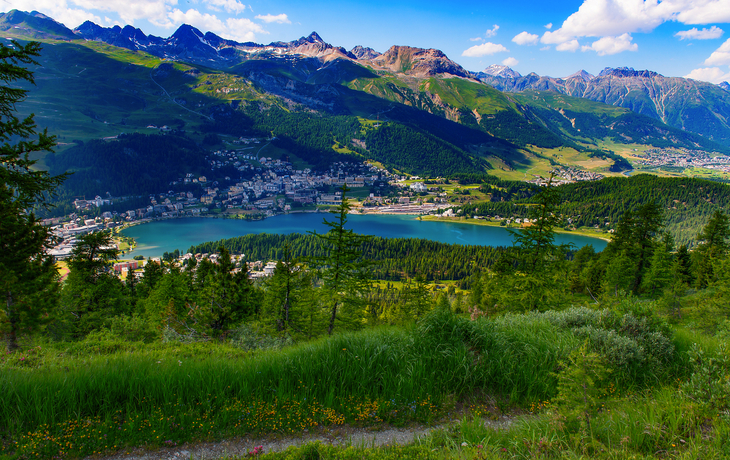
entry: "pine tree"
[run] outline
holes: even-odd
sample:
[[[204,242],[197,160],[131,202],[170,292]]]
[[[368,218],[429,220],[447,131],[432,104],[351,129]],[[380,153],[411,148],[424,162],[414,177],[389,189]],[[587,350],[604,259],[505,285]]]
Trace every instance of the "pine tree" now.
[[[242,263],[237,270],[226,247],[220,246],[218,261],[206,275],[204,281],[196,280],[202,287],[202,291],[199,296],[198,305],[196,312],[201,324],[205,324],[207,329],[215,335],[221,335],[244,319],[257,313],[260,301],[249,277],[246,264]],[[199,274],[203,274],[201,270],[206,265],[202,263],[198,265]]]
[[[675,264],[671,254],[667,249],[666,245],[660,244],[656,248],[652,257],[650,266],[643,280],[643,290],[647,292],[655,298],[662,294],[663,291],[671,285],[674,277],[674,271]]]
[[[65,175],[52,177],[46,172],[33,170],[34,161],[28,155],[37,152],[50,151],[55,144],[55,137],[47,135],[47,131],[37,132],[33,114],[21,120],[16,115],[16,105],[25,99],[27,92],[13,84],[20,79],[34,84],[33,73],[21,65],[36,65],[34,58],[40,55],[40,43],[30,42],[24,45],[14,42],[10,47],[0,44],[0,79],[5,84],[0,86],[0,289],[3,298],[0,308],[0,332],[4,337],[8,353],[19,349],[18,336],[22,331],[31,332],[39,327],[57,305],[58,276],[53,257],[44,252],[50,245],[52,235],[49,229],[43,226],[33,213],[34,206],[47,207],[49,196],[64,179]]]
[[[694,254],[694,262],[695,282],[697,287],[703,288],[715,280],[716,276],[715,272],[713,268],[717,260],[726,256],[729,248],[727,241],[730,236],[730,223],[727,215],[717,209],[701,232],[697,235],[697,239],[700,243]]]
[[[118,257],[118,251],[112,240],[110,232],[102,231],[80,236],[69,260],[70,272],[64,286],[61,298],[62,305],[73,337],[81,337],[102,326],[106,320],[114,316],[131,313],[130,303],[125,286],[112,270],[112,265]]]
[[[531,225],[517,231],[511,231],[516,257],[514,265],[516,272],[510,273],[510,267],[506,267],[504,275],[490,277],[485,288],[491,298],[488,302],[498,305],[503,309],[514,311],[538,310],[556,306],[565,300],[564,293],[567,287],[567,272],[566,253],[570,249],[570,245],[555,245],[555,227],[561,220],[558,211],[560,197],[552,182],[552,175],[545,186],[537,196],[537,205],[530,210]]]

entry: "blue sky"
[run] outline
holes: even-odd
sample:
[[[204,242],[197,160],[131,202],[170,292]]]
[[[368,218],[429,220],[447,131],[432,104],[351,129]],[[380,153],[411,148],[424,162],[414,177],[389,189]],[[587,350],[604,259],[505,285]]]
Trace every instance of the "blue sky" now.
[[[666,76],[684,76],[717,83],[730,79],[730,0],[556,0],[549,2],[538,0],[508,1],[354,0],[297,0],[3,0],[6,10],[40,11],[73,29],[87,19],[103,26],[130,24],[148,33],[168,38],[183,22],[233,40],[263,43],[294,40],[315,30],[326,42],[349,49],[360,44],[384,53],[392,44],[439,49],[468,70],[479,71],[492,64],[506,64],[524,75],[531,72],[562,78],[582,69],[596,75],[604,68],[625,66],[656,71]]]

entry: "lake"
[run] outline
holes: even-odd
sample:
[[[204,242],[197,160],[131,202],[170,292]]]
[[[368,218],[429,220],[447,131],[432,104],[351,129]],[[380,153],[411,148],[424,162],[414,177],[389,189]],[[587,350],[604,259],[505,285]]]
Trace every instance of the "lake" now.
[[[196,218],[187,218],[163,220],[133,226],[122,231],[122,235],[134,238],[137,242],[137,248],[124,256],[160,257],[165,252],[173,252],[176,248],[185,254],[191,246],[208,241],[214,241],[248,234],[269,233],[278,234],[305,233],[309,231],[324,233],[329,229],[322,222],[324,217],[332,221],[335,216],[327,213],[296,213],[276,216],[257,221],[248,221],[236,219]],[[389,238],[422,238],[446,243],[468,245],[499,246],[512,246],[512,237],[505,228],[454,222],[420,221],[414,215],[350,214],[346,228],[361,234],[372,235]],[[603,250],[608,242],[600,239],[570,234],[556,234],[556,244],[572,243],[578,248],[591,244],[597,252]]]

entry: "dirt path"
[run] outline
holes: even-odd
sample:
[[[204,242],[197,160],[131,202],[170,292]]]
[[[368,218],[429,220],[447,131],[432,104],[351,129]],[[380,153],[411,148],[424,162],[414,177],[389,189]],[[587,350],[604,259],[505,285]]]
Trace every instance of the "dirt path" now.
[[[324,427],[314,432],[305,432],[298,436],[271,436],[264,438],[236,438],[213,443],[184,444],[179,446],[150,450],[139,448],[126,450],[110,456],[93,458],[100,460],[208,460],[232,457],[244,457],[258,446],[262,446],[262,453],[283,451],[289,447],[319,441],[326,444],[335,445],[373,447],[388,445],[402,445],[409,444],[435,430],[445,428],[459,422],[455,421],[434,426],[386,427],[357,428],[345,426],[339,427]],[[512,422],[512,417],[504,416],[497,420],[484,420],[483,424],[498,428],[507,428]]]

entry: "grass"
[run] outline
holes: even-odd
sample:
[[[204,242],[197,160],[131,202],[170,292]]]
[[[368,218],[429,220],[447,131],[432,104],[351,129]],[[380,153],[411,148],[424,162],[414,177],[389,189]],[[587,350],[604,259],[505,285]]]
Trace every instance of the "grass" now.
[[[431,423],[453,408],[454,403],[476,393],[498,394],[504,408],[513,404],[539,408],[556,393],[555,369],[582,341],[566,324],[595,321],[600,316],[579,311],[564,314],[509,315],[492,320],[470,321],[440,309],[412,328],[383,328],[339,335],[275,351],[251,353],[228,345],[130,342],[105,331],[63,348],[42,346],[0,359],[0,424],[1,454],[14,453],[25,458],[92,455],[134,445],[164,446],[168,444],[265,433],[294,434],[313,427],[345,424],[359,425]],[[617,374],[617,385],[637,382],[635,373]]]

